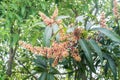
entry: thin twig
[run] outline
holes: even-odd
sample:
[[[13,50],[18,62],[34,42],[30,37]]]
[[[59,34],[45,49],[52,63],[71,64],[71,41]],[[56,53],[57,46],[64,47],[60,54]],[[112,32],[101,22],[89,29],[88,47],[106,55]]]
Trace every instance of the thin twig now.
[[[26,66],[19,61],[21,60],[17,60],[20,65],[32,76],[36,79],[34,80],[38,80],[37,79],[28,69],[29,68],[24,67]]]

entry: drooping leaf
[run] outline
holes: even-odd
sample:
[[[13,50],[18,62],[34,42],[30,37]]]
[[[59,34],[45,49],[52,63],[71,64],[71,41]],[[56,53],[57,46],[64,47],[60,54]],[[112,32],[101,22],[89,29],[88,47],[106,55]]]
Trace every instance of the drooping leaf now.
[[[59,29],[59,26],[56,24],[52,24],[53,33],[54,33],[57,41],[59,41],[60,36],[59,33],[57,33]]]
[[[55,80],[55,78],[53,74],[48,74],[47,76],[47,80]]]
[[[82,39],[80,39],[79,42],[81,46],[81,48],[82,48],[84,52],[86,57],[88,60],[89,61],[91,62],[92,61],[92,57],[91,52],[88,46],[87,45],[86,41]]]
[[[109,64],[109,66],[113,74],[115,80],[116,80],[117,76],[117,71],[115,63],[113,59],[110,55],[106,54],[104,54],[104,56],[107,60]]]
[[[38,26],[38,25],[44,28],[45,26],[44,22],[37,22],[33,25],[31,26],[33,27]]]
[[[37,56],[37,57],[34,61],[36,66],[37,66],[45,70],[46,70],[47,66],[46,60],[42,57],[41,56]]]
[[[48,73],[45,72],[41,73],[41,75],[38,80],[46,80],[47,76],[47,74]]]
[[[87,40],[86,42],[84,39],[80,39],[79,42],[80,45],[82,49],[83,50],[87,60],[88,60],[88,63],[92,71],[95,72],[95,69],[94,69],[92,57],[90,48],[88,46]]]
[[[107,62],[104,67],[104,73],[106,77],[108,71],[108,67],[109,69],[108,65],[109,67],[108,63],[109,62]]]
[[[93,30],[97,30],[106,35],[107,37],[116,42],[119,42],[120,44],[120,36],[115,33],[115,32],[108,30],[104,28],[93,28]]]
[[[120,53],[116,53],[116,57],[120,57]]]
[[[89,40],[89,42],[91,46],[95,51],[99,57],[101,61],[102,64],[103,62],[103,57],[102,52],[100,48],[97,43],[93,40],[91,40],[93,39]]]
[[[50,39],[52,35],[52,28],[48,26],[45,28],[44,38],[44,42],[45,46],[50,46]]]
[[[86,26],[86,30],[89,30],[91,28],[92,24],[91,22],[87,22]]]
[[[46,70],[46,69],[42,67],[36,66],[34,69],[35,71],[40,73],[41,72],[45,72]]]
[[[59,74],[60,72],[56,69],[52,67],[51,66],[49,73],[52,74]]]
[[[76,22],[79,22],[84,23],[84,16],[79,16],[76,18]]]

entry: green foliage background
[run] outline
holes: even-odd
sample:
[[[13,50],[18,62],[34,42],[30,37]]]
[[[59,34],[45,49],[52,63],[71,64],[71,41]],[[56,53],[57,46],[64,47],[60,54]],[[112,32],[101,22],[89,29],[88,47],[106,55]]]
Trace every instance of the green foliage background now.
[[[113,14],[112,7],[113,9],[113,0],[0,0],[0,80],[35,80],[39,79],[40,80],[83,80],[87,79],[94,80],[100,80],[104,79],[109,80],[116,80],[120,78],[120,45],[120,25],[119,27],[120,21],[116,20]],[[78,63],[73,60],[66,59],[62,64],[63,66],[65,66],[61,68],[66,70],[65,73],[61,73],[58,71],[59,67],[55,68],[51,67],[50,68],[49,70],[46,62],[50,62],[52,60],[48,60],[43,57],[34,55],[30,52],[22,48],[18,45],[18,40],[22,40],[33,45],[42,46],[43,46],[43,36],[45,28],[46,27],[42,21],[40,16],[38,14],[39,10],[40,11],[44,13],[48,16],[50,16],[53,12],[56,6],[58,7],[59,11],[59,15],[71,16],[69,17],[71,18],[64,19],[63,22],[64,26],[68,26],[69,24],[74,23],[74,26],[83,26],[85,29],[83,36],[83,39],[79,40],[79,50],[81,50],[82,62]],[[107,22],[107,23],[108,28],[113,28],[112,32],[106,29],[100,28],[89,29],[90,25],[87,25],[87,22],[93,23],[95,24],[91,26],[98,26],[99,24],[99,19],[98,19],[102,11],[104,11],[106,15],[106,18],[109,18]],[[100,38],[99,43],[98,44],[94,39],[90,40],[86,40],[86,36],[88,36],[94,33],[94,29],[96,31],[98,31],[102,33],[98,35],[92,35],[92,37],[96,37]],[[13,56],[12,65],[12,71],[11,73],[7,73],[8,71],[9,61],[10,54],[15,55]],[[77,16],[84,16],[84,19],[79,18],[79,23],[75,22]],[[96,71],[99,66],[100,74],[96,73]],[[74,71],[74,67],[78,67],[80,69]],[[65,64],[71,62],[69,61],[73,61],[74,64]],[[92,73],[93,73],[98,77],[92,77]],[[94,55],[89,54],[94,52]],[[49,74],[47,70],[51,71]],[[100,47],[99,44],[103,44]]]

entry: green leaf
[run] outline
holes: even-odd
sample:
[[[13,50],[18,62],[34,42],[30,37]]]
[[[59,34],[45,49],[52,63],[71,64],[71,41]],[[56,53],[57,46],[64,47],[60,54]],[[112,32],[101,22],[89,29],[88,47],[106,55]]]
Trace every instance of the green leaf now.
[[[45,72],[46,70],[47,69],[37,66],[35,67],[34,68],[35,71],[40,73],[41,72]]]
[[[56,24],[52,24],[53,32],[55,35],[57,41],[59,41],[60,36],[59,33],[57,33],[59,30],[59,26]]]
[[[48,26],[45,28],[44,38],[44,42],[45,46],[50,46],[50,39],[52,36],[52,28]]]
[[[104,54],[104,56],[107,60],[109,64],[109,66],[113,74],[115,80],[116,80],[117,75],[117,71],[115,63],[111,56],[107,54]]]
[[[32,26],[32,27],[39,26],[42,28],[46,27],[44,23],[45,22],[37,22],[33,25]]]
[[[71,17],[69,16],[58,16],[57,19],[65,19]]]
[[[86,25],[86,30],[89,30],[91,28],[92,24],[91,22],[87,22]]]
[[[59,74],[60,72],[56,69],[52,67],[51,66],[49,73],[54,74]]]
[[[46,70],[47,66],[46,60],[42,57],[41,56],[37,56],[37,60],[36,58],[34,61],[36,65],[37,66],[45,70]]]
[[[35,44],[37,39],[39,36],[39,34],[34,35],[32,38],[32,41],[31,41],[33,45]],[[37,31],[35,32],[37,33]]]
[[[78,16],[77,18],[76,16],[76,22],[81,22],[83,25],[84,21],[84,18],[86,17],[82,16]]]
[[[90,48],[88,46],[87,40],[86,42],[84,39],[80,39],[79,42],[80,45],[83,50],[86,57],[88,61],[88,63],[92,71],[95,72],[95,69],[94,69],[92,57]]]
[[[19,34],[14,34],[13,37],[14,35],[13,40],[15,44],[17,42],[19,38]]]
[[[116,55],[115,53],[116,57],[120,57],[120,53],[116,53]]]
[[[81,46],[81,47],[83,50],[85,54],[85,55],[89,62],[91,62],[92,61],[92,57],[91,52],[88,46],[87,45],[86,41],[84,39],[80,39],[79,42]]]
[[[46,80],[47,76],[47,74],[48,73],[45,72],[41,73],[41,75],[38,80]]]
[[[89,42],[91,46],[95,51],[100,58],[101,62],[102,64],[103,62],[103,57],[102,52],[100,48],[96,42],[94,41],[96,40],[91,40],[93,39],[89,40]]]
[[[11,47],[17,43],[19,39],[19,34],[13,34],[10,36],[12,36],[11,41],[10,47],[11,45]]]
[[[109,66],[108,62],[107,62],[104,67],[104,71],[105,77],[107,74],[108,70],[108,66]]]
[[[119,42],[120,44],[120,36],[116,34],[116,33],[111,31],[104,28],[93,28],[93,30],[97,30],[106,35],[107,37],[116,42]]]
[[[25,13],[25,6],[21,7],[21,11],[22,17]]]
[[[48,74],[47,76],[47,80],[55,80],[55,78],[53,74]]]

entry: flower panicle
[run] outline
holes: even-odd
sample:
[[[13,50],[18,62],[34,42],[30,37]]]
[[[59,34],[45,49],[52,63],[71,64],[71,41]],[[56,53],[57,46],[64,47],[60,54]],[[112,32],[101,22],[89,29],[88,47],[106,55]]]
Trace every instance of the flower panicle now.
[[[48,26],[50,26],[54,23],[58,24],[62,23],[62,20],[60,19],[56,20],[56,18],[58,15],[58,8],[56,6],[56,9],[54,11],[52,16],[50,17],[52,18],[47,17],[44,13],[40,12],[39,13],[39,14],[41,17],[44,23]]]
[[[107,27],[106,21],[105,18],[105,14],[106,13],[102,12],[100,18],[100,26],[103,28],[105,28],[109,30],[112,30],[112,28]]]
[[[55,19],[58,15],[58,8],[56,6],[56,9],[54,11],[52,16],[50,17],[53,19]]]
[[[78,49],[74,48],[73,47],[72,52],[71,54],[74,59],[79,62],[81,61],[81,57],[80,57]]]
[[[53,68],[54,67],[58,64],[59,60],[59,56],[57,56],[52,64]]]
[[[33,53],[43,56],[49,59],[49,58],[53,58],[54,59],[53,66],[56,66],[57,65],[59,61],[63,60],[63,58],[65,58],[69,56],[73,57],[75,59],[73,60],[80,61],[81,61],[81,57],[80,56],[77,48],[75,48],[77,40],[78,40],[79,37],[80,39],[80,33],[79,29],[75,29],[75,31],[69,35],[66,34],[62,34],[63,33],[64,33],[64,30],[62,30],[62,25],[61,28],[61,32],[62,35],[67,36],[64,38],[69,38],[64,41],[60,41],[60,43],[59,43],[55,41],[53,41],[51,46],[50,47],[46,47],[32,46],[31,44],[27,44],[27,43],[23,41],[19,41],[19,45],[28,50],[32,52]]]
[[[80,35],[82,31],[80,28],[75,28],[75,29],[73,33],[76,40],[79,40],[80,39]]]
[[[120,18],[118,10],[118,4],[117,0],[113,0],[113,13],[115,17],[116,18]]]
[[[44,51],[41,47],[35,46],[30,45],[32,44],[28,44],[22,41],[19,41],[19,45],[28,50],[32,52],[32,53],[44,55],[42,54]]]
[[[106,25],[105,14],[103,11],[100,16],[100,24],[102,28],[106,28]]]
[[[47,57],[47,58],[53,58],[56,59],[56,57],[59,57],[58,59],[61,59],[63,57],[64,58],[70,55],[69,54],[68,51],[65,49],[68,47],[66,42],[65,43],[57,43],[57,42],[53,42],[52,47],[39,47],[39,46],[33,46],[31,44],[28,44],[22,41],[19,41],[19,45],[22,46],[24,48],[32,52],[32,53],[38,54]],[[55,64],[56,64],[56,61],[55,61]],[[60,57],[62,57],[60,58]]]
[[[40,12],[39,13],[40,17],[41,15],[42,20],[48,19],[48,18],[44,13]]]

